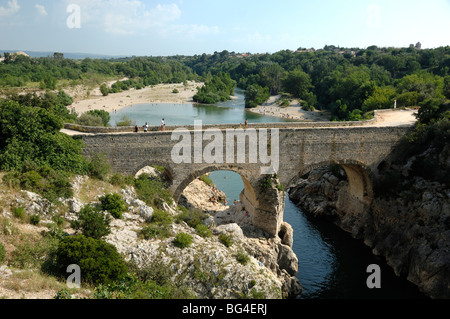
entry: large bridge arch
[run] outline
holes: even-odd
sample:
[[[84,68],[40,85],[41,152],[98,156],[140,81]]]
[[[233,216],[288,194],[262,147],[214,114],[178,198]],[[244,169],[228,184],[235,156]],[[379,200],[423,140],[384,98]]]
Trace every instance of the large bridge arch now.
[[[303,176],[313,170],[334,165],[338,165],[342,167],[346,173],[348,184],[348,189],[343,189],[338,200],[338,206],[345,207],[347,213],[354,214],[359,214],[363,212],[365,208],[369,206],[374,198],[373,187],[374,174],[372,172],[371,168],[360,162],[355,160],[330,160],[326,161],[321,161],[308,165],[301,169],[297,176],[292,178],[289,183],[288,188]]]

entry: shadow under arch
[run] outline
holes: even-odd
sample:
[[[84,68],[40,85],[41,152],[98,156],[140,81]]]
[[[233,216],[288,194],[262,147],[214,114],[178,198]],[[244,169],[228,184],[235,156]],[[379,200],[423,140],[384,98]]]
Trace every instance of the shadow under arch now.
[[[180,199],[183,192],[190,183],[201,176],[205,174],[210,173],[216,171],[228,171],[236,173],[240,176],[244,184],[244,188],[240,197],[242,201],[243,197],[252,207],[256,207],[257,202],[256,198],[256,194],[254,188],[250,182],[242,172],[237,169],[220,167],[214,166],[209,166],[192,172],[183,180],[177,188],[174,193],[174,200],[178,203]]]
[[[347,160],[335,161],[329,160],[331,161],[323,161],[306,166],[300,171],[298,175],[290,180],[289,186],[294,184],[297,180],[311,171],[316,169],[333,165],[338,165],[342,167],[346,174],[348,182],[348,191],[346,197],[339,199],[342,201],[350,201],[347,209],[354,213],[361,213],[366,206],[370,205],[374,197],[373,186],[374,175],[369,167],[360,162],[352,160]]]

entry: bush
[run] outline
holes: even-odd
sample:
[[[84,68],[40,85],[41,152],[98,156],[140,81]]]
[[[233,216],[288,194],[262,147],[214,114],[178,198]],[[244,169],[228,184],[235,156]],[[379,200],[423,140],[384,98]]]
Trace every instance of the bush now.
[[[198,235],[204,238],[210,237],[213,235],[207,226],[202,224],[198,224],[195,228],[196,231]]]
[[[31,169],[33,165],[29,166],[28,167],[25,161],[23,172],[11,172],[3,176],[3,181],[11,187],[23,189],[38,193],[50,201],[54,202],[58,200],[58,198],[68,198],[73,196],[72,186],[68,177],[69,175],[63,172],[57,171],[47,166]]]
[[[101,203],[101,209],[110,212],[113,217],[117,219],[121,219],[122,217],[122,213],[127,210],[126,209],[126,204],[123,200],[120,195],[116,194],[108,194],[106,195],[99,198],[99,199]]]
[[[0,245],[0,264],[2,264],[6,259],[6,250],[3,244],[1,242]]]
[[[219,241],[227,247],[231,247],[233,244],[233,240],[231,236],[232,235],[224,234],[226,233],[221,233],[219,236]]]
[[[236,260],[243,265],[246,265],[248,263],[250,259],[248,255],[243,251],[239,251],[236,256]]]
[[[110,224],[111,221],[110,216],[101,212],[91,204],[86,205],[80,210],[78,220],[72,222],[71,225],[74,229],[81,229],[84,236],[89,237],[96,239],[99,239],[110,234],[111,233]]]
[[[179,90],[175,88],[174,88],[172,92],[172,93],[176,94],[179,93]]]
[[[190,227],[195,228],[200,224],[202,224],[203,221],[206,217],[205,213],[202,211],[198,209],[192,209],[188,210],[188,209],[182,206],[179,207],[182,211],[182,213],[178,215],[177,216],[176,218],[178,222],[186,222]]]
[[[34,216],[33,214],[30,218],[30,223],[33,225],[38,225],[40,221],[40,216],[36,214]]]
[[[100,180],[105,180],[110,170],[110,165],[108,159],[102,154],[95,154],[89,163],[88,168],[89,172],[89,176],[92,177],[96,178]]]
[[[172,224],[174,220],[172,216],[168,213],[164,211],[157,209],[155,209],[152,218],[152,223],[156,223],[164,225],[168,225]]]
[[[12,209],[12,213],[15,218],[22,220],[24,220],[26,214],[25,209],[26,208],[20,207],[15,207]]]
[[[185,248],[189,247],[192,243],[193,239],[191,235],[184,233],[180,233],[175,237],[174,244],[175,246],[181,248]]]
[[[124,115],[119,122],[116,123],[117,127],[124,127],[133,126],[133,122],[128,116]]]
[[[150,177],[146,174],[141,174],[137,180],[136,178],[135,183],[134,183],[138,197],[142,200],[148,205],[153,206],[157,206],[163,200],[170,205],[173,203],[173,196],[170,190],[166,189],[165,183],[159,179]]]
[[[82,282],[90,283],[95,285],[102,284],[108,284],[124,278],[127,273],[127,268],[125,262],[118,252],[115,246],[98,239],[85,237],[84,235],[77,235],[64,238],[59,244],[56,254],[56,263],[59,275],[67,276],[66,270],[69,265],[74,264],[78,265],[82,271],[81,276]]]
[[[104,126],[103,123],[102,119],[101,117],[94,114],[84,113],[83,114],[79,116],[80,117],[76,120],[76,124],[78,124],[84,126],[96,127],[100,127]]]
[[[143,238],[147,240],[155,238],[166,238],[171,237],[171,232],[168,226],[166,225],[158,224],[154,224],[152,223],[142,228],[139,233]]]

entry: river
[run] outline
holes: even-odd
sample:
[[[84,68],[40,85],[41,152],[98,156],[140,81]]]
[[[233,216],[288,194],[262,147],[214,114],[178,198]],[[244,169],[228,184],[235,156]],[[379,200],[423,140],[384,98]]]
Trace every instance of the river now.
[[[299,259],[299,267],[298,278],[304,289],[298,299],[421,299],[425,297],[416,286],[410,283],[406,279],[397,277],[383,259],[372,254],[370,249],[360,241],[354,239],[348,234],[329,222],[309,218],[286,196],[284,220],[293,226],[294,234],[293,250]],[[250,123],[264,123],[283,122],[287,120],[253,113],[244,108],[244,99],[242,90],[236,90],[236,99],[213,106],[186,104],[143,104],[123,109],[111,115],[111,123],[118,121],[125,115],[140,125],[148,121],[150,125],[158,125],[164,116],[167,125],[191,125],[196,120],[202,120],[204,124],[234,124],[243,123],[247,117]],[[240,175],[227,171],[211,172],[210,177],[218,188],[224,191],[230,204],[239,199],[239,195],[244,187]],[[366,284],[366,280],[371,275],[367,271],[367,267],[372,264],[378,264],[381,269],[381,289],[369,289]]]
[[[229,101],[218,103],[215,105],[202,105],[189,103],[185,104],[156,103],[150,104],[141,104],[119,110],[115,113],[111,113],[111,118],[110,122],[114,127],[125,115],[133,121],[133,125],[143,126],[146,122],[151,126],[159,126],[163,117],[167,126],[176,125],[193,125],[195,120],[202,120],[203,124],[243,124],[247,118],[250,123],[263,123],[286,122],[290,120],[281,118],[254,113],[247,110],[244,106],[244,92],[240,89],[235,89],[235,98]]]
[[[383,259],[372,254],[370,249],[360,241],[353,238],[332,223],[308,217],[286,196],[284,215],[284,220],[292,226],[294,231],[294,240],[293,249],[299,260],[299,271],[297,276],[304,290],[298,298],[303,299],[421,299],[425,297],[416,286],[404,279],[396,276],[391,268],[387,265]],[[239,195],[244,186],[239,174],[227,171],[216,171],[211,173],[210,177],[218,188],[227,194],[228,203],[233,203],[234,199],[239,200]],[[367,267],[372,264],[378,264],[381,269],[381,289],[369,289],[366,284],[366,280],[372,274],[367,272]]]

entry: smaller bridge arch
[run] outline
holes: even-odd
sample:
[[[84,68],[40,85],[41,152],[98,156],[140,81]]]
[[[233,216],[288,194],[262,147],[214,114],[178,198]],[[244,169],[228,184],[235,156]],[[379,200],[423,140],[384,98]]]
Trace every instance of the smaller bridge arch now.
[[[201,169],[194,171],[185,177],[179,185],[174,191],[174,199],[178,202],[183,192],[190,183],[201,176],[205,174],[210,173],[216,171],[230,171],[239,174],[243,182],[244,186],[243,191],[241,195],[241,202],[243,196],[245,197],[247,202],[254,208],[257,202],[256,199],[257,198],[255,190],[253,186],[244,172],[238,169],[231,167],[226,168],[214,166],[208,166]]]
[[[361,162],[353,160],[329,160],[327,161],[321,161],[307,166],[300,170],[299,174],[295,177],[291,179],[288,185],[289,186],[293,185],[298,179],[315,169],[334,165],[338,165],[342,167],[346,174],[348,182],[348,189],[342,192],[341,196],[338,200],[342,203],[349,203],[345,206],[348,213],[357,214],[362,213],[365,208],[372,202],[374,196],[373,191],[373,174],[370,168]]]

